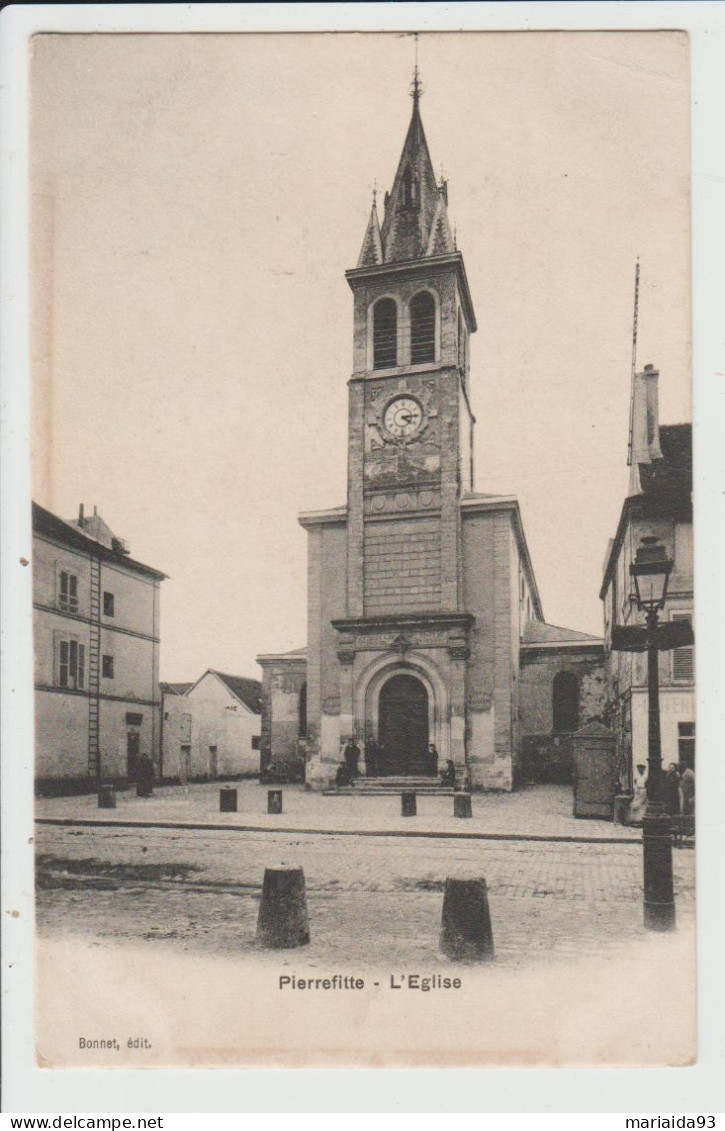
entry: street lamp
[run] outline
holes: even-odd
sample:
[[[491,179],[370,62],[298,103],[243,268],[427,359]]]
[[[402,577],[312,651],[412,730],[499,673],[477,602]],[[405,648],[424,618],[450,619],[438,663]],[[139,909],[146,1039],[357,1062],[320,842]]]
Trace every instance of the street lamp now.
[[[643,818],[644,926],[652,930],[667,931],[675,928],[672,856],[672,833],[670,817],[665,811],[663,801],[659,690],[659,652],[668,641],[660,639],[661,631],[658,624],[659,612],[664,608],[669,580],[674,564],[667,556],[664,545],[653,536],[644,537],[630,568],[630,575],[634,579],[635,593],[631,599],[646,616],[646,647],[648,658],[648,773],[646,787],[647,802]]]

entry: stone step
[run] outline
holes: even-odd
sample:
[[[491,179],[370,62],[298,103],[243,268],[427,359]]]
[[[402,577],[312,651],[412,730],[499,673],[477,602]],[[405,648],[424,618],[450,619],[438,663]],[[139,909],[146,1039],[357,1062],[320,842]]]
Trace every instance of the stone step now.
[[[357,785],[353,787],[347,786],[322,791],[324,796],[366,796],[370,797],[381,796],[399,796],[403,792],[412,791],[418,796],[453,796],[456,790],[440,786],[410,787],[411,786],[399,787],[392,786],[362,787]]]

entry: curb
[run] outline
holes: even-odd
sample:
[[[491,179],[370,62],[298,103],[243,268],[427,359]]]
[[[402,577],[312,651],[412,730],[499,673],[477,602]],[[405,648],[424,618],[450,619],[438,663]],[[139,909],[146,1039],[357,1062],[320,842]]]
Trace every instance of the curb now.
[[[37,817],[34,823],[42,825],[68,827],[111,827],[150,829],[178,829],[191,831],[246,833],[244,832],[320,836],[384,837],[529,842],[606,844],[611,845],[642,845],[641,837],[592,837],[563,834],[559,835],[441,831],[425,830],[373,830],[327,829],[281,826],[277,828],[268,826],[183,822]]]

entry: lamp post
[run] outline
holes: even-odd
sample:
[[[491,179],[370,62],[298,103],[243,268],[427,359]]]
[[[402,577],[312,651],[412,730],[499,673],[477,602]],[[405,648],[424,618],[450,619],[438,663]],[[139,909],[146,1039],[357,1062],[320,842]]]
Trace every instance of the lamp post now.
[[[633,600],[646,617],[648,668],[648,773],[646,785],[646,806],[643,818],[644,926],[653,930],[667,931],[675,928],[675,910],[673,884],[671,820],[663,805],[659,686],[659,614],[665,605],[669,578],[675,562],[667,558],[664,546],[653,537],[644,539],[629,570],[636,588]]]
[[[648,772],[646,788],[647,801],[643,822],[644,926],[650,930],[667,931],[675,928],[675,909],[673,888],[671,820],[663,805],[658,652],[692,644],[694,639],[690,622],[659,623],[659,614],[666,604],[668,581],[675,562],[667,557],[665,548],[655,536],[644,537],[629,571],[636,590],[630,599],[645,616],[645,625],[617,626],[612,630],[612,649],[648,653]]]

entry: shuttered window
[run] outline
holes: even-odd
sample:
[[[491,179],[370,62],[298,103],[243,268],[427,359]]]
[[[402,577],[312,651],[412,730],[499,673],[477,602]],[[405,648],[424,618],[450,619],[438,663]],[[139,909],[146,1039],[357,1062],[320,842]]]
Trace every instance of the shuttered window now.
[[[411,328],[411,364],[418,364],[435,360],[435,331],[436,315],[435,300],[429,292],[425,291],[418,294],[412,299],[410,306]]]
[[[397,309],[394,300],[389,298],[383,298],[376,303],[373,310],[373,365],[374,369],[391,368],[397,366]]]
[[[59,606],[63,611],[77,612],[78,608],[78,580],[77,576],[67,571],[61,571],[59,575],[59,585],[58,600]]]
[[[672,681],[677,682],[686,682],[690,683],[694,681],[694,646],[690,646],[674,649],[672,653]],[[672,621],[690,621],[693,614],[689,613],[672,613]]]
[[[77,690],[83,689],[85,680],[85,646],[79,643],[75,638],[59,639],[58,646],[58,681],[60,686],[68,689]]]

